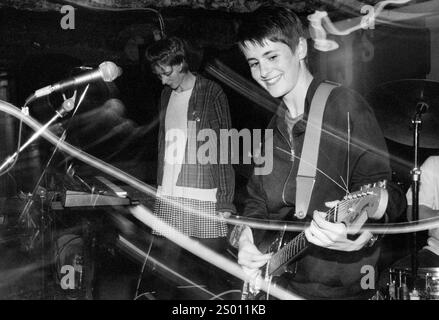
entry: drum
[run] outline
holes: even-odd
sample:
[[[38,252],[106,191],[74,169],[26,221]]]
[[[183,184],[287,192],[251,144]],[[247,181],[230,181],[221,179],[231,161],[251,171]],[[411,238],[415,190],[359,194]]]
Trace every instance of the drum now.
[[[387,289],[385,295],[388,300],[439,300],[439,268],[419,268],[415,279],[413,279],[411,269],[407,268],[391,268],[389,271],[389,281],[387,284]]]

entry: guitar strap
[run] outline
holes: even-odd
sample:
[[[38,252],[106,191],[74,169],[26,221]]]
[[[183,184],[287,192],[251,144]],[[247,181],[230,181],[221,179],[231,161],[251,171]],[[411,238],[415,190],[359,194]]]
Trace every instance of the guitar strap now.
[[[307,213],[315,180],[318,156],[321,133],[323,116],[327,100],[332,90],[340,85],[339,84],[327,82],[322,82],[317,89],[313,97],[311,104],[306,127],[304,140],[301,157],[299,164],[298,173],[296,179],[296,189],[295,216],[300,219],[303,219]]]

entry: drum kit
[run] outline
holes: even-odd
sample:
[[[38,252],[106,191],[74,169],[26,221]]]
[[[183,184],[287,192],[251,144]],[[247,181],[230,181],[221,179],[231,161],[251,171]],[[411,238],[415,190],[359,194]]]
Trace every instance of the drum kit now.
[[[416,276],[414,278],[410,268],[390,268],[389,273],[389,281],[387,287],[387,299],[392,300],[439,300],[439,268],[418,268]]]
[[[422,179],[419,161],[419,149],[439,149],[439,82],[419,79],[403,79],[382,84],[374,90],[369,101],[374,108],[376,116],[386,138],[390,140],[406,146],[413,147],[413,167],[410,173],[413,198],[412,207],[412,221],[419,221],[419,184]],[[389,268],[386,290],[383,299],[394,300],[439,300],[439,266],[433,267],[418,266],[416,233],[412,233],[411,250],[411,268]]]

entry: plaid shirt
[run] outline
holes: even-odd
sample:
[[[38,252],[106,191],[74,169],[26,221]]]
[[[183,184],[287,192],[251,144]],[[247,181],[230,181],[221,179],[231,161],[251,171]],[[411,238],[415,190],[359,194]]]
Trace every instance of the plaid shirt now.
[[[217,195],[216,210],[237,213],[233,203],[234,195],[235,180],[234,171],[229,157],[228,164],[220,164],[220,129],[230,129],[231,125],[231,120],[227,97],[219,85],[197,74],[195,84],[189,102],[188,113],[187,120],[196,122],[196,128],[195,137],[192,137],[189,129],[188,132],[188,141],[196,141],[196,150],[192,150],[190,142],[186,144],[185,157],[177,182],[177,186],[205,189],[210,189],[217,188]],[[197,141],[196,137],[201,129],[211,129],[215,131],[217,139],[217,163],[199,164],[197,160],[192,164],[189,160],[196,157],[198,148],[208,142],[202,141]],[[162,185],[163,175],[165,144],[165,120],[166,112],[172,90],[170,87],[166,86],[162,91],[160,103],[160,124],[158,145],[159,149],[158,154],[158,164],[157,181],[158,185]],[[187,157],[191,154],[191,158]]]

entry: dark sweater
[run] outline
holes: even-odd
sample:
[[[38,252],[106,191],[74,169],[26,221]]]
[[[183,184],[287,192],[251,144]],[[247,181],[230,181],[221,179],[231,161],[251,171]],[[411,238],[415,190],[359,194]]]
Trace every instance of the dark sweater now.
[[[323,126],[318,157],[316,178],[306,220],[311,220],[314,210],[327,211],[324,202],[341,199],[346,192],[331,180],[344,187],[345,181],[349,181],[349,191],[356,191],[363,185],[385,179],[390,181],[391,175],[387,148],[373,111],[363,98],[355,92],[344,87],[338,87],[333,89],[328,99],[323,118]],[[313,79],[306,95],[304,117],[294,125],[292,135],[292,144],[285,119],[286,106],[281,104],[277,113],[273,118],[268,127],[273,129],[273,171],[267,175],[253,175],[248,184],[249,197],[246,202],[244,216],[248,217],[275,220],[293,220],[296,186],[296,178],[305,132],[306,125],[311,101],[320,81]],[[361,279],[365,274],[360,269],[367,264],[375,268],[379,255],[379,245],[353,252],[343,252],[322,248],[311,244],[305,256],[298,262],[296,275],[289,283],[289,287],[305,298],[353,298],[361,296],[366,292],[360,287]],[[386,215],[391,222],[403,213],[405,205],[404,195],[400,189],[390,184],[389,189],[389,201]],[[255,242],[258,246],[266,234],[265,232],[254,230]],[[349,152],[349,179],[347,179],[348,165],[348,113],[351,135],[351,144]],[[292,149],[297,158],[291,158]],[[326,177],[322,172],[331,178]]]

